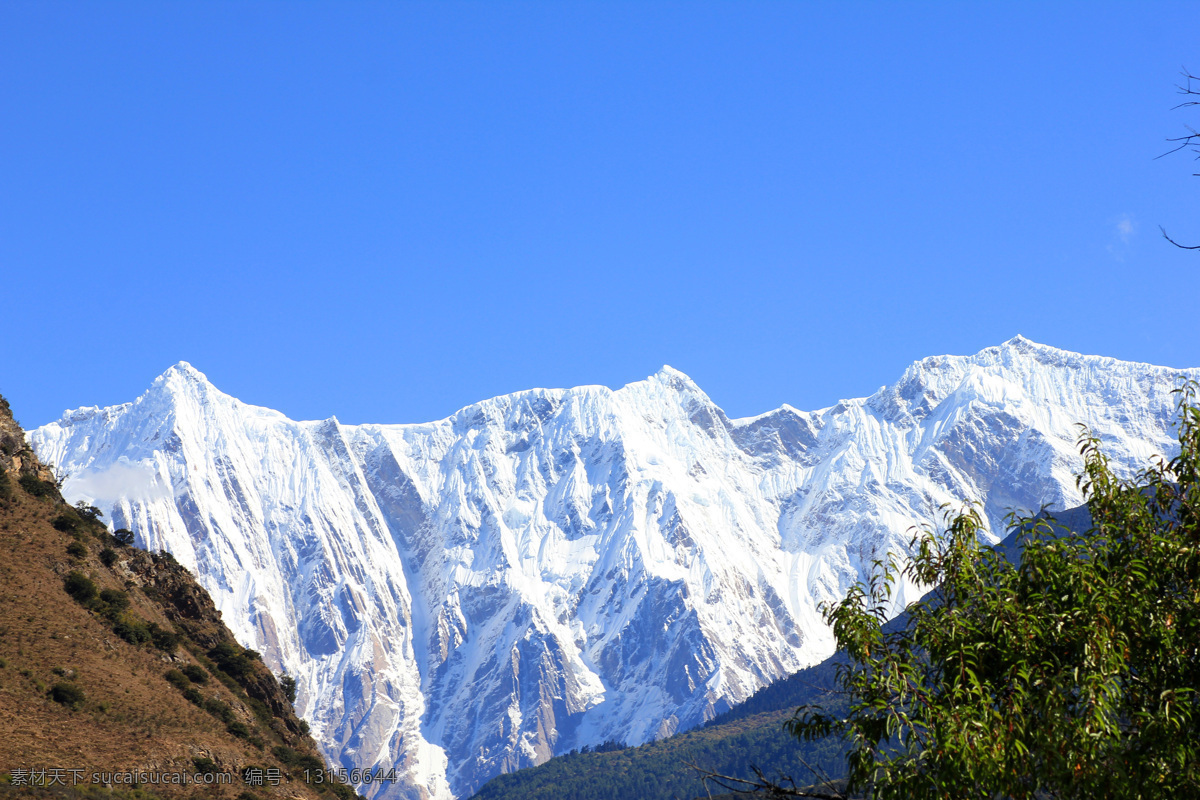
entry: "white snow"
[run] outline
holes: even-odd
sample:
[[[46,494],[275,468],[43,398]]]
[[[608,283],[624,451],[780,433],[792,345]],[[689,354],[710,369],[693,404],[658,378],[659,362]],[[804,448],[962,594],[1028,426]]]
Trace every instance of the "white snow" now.
[[[602,387],[528,391],[476,403],[437,423],[345,426],[334,420],[299,422],[224,395],[184,361],[168,370],[135,403],[79,410],[29,434],[39,456],[71,474],[63,492],[101,507],[112,526],[134,529],[140,546],[168,549],[198,576],[241,641],[299,680],[299,704],[330,760],[349,767],[395,766],[404,781],[363,790],[379,797],[446,798],[468,794],[489,777],[582,745],[613,739],[634,743],[698,724],[766,683],[828,656],[834,644],[817,608],[840,597],[878,558],[908,542],[911,525],[937,523],[942,503],[978,502],[997,534],[1008,509],[1075,506],[1076,423],[1085,423],[1103,442],[1117,467],[1132,472],[1154,453],[1171,454],[1174,370],[1065,352],[1017,338],[969,357],[942,356],[917,361],[894,386],[812,413],[789,407],[731,422],[687,376],[669,367],[615,391]],[[902,599],[916,599],[918,587],[904,587]]]

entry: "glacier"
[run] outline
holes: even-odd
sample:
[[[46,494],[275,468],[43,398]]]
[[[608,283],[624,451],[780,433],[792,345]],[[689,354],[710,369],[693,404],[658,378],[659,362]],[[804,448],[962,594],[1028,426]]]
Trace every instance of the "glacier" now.
[[[1158,454],[1173,455],[1174,387],[1200,370],[1178,370],[1062,351],[1018,337],[970,356],[938,356],[915,362],[892,387],[812,413],[785,406],[749,419],[729,419],[688,376],[669,367],[623,388],[535,389],[483,401],[430,424],[344,425],[337,420],[298,421],[225,395],[185,361],[171,367],[131,404],[77,409],[28,434],[39,457],[67,475],[63,496],[99,506],[111,526],[132,529],[141,548],[170,551],[211,594],[238,639],[298,681],[298,707],[330,761],[345,768],[396,768],[400,781],[357,787],[371,798],[449,798],[466,796],[491,777],[608,738],[636,744],[699,724],[771,681],[829,656],[834,643],[819,610],[868,573],[874,560],[906,546],[915,525],[937,525],[946,504],[976,503],[996,534],[1010,511],[1077,506],[1078,424],[1097,436],[1118,470],[1130,475]],[[922,592],[906,584],[896,598],[896,612]]]

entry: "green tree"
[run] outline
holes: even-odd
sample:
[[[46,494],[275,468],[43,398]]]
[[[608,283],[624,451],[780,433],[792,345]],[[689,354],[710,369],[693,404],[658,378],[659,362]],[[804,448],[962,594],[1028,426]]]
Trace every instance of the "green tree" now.
[[[1013,520],[1022,535],[1022,557],[1018,567],[979,543],[982,520],[972,508],[950,519],[944,532],[925,531],[914,538],[908,559],[877,563],[874,576],[824,612],[848,658],[836,680],[849,699],[848,711],[837,715],[815,707],[801,707],[786,727],[803,740],[843,735],[849,746],[847,792],[877,798],[1200,798],[1200,481],[1200,413],[1194,382],[1180,390],[1178,458],[1157,461],[1130,481],[1117,477],[1095,438],[1085,431],[1079,440],[1086,467],[1078,478],[1093,524],[1084,534],[1064,530],[1044,515]],[[885,616],[894,587],[901,575],[935,588],[923,602],[910,607],[904,627],[884,629]],[[793,796],[842,796],[836,786],[813,791],[774,787],[760,786]]]

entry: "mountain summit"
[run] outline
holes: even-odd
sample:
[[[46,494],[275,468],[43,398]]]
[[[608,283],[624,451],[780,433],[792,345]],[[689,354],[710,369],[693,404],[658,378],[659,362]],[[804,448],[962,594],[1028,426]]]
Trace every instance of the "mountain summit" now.
[[[98,506],[115,526],[133,529],[140,547],[168,550],[197,575],[242,643],[298,679],[300,707],[329,758],[348,767],[396,766],[404,781],[360,788],[373,797],[446,798],[468,794],[490,777],[610,738],[636,744],[701,723],[769,682],[830,655],[834,642],[817,609],[864,576],[872,560],[907,543],[913,524],[936,524],[942,503],[977,502],[998,534],[1008,510],[1076,506],[1077,422],[1100,437],[1117,467],[1132,470],[1155,453],[1172,453],[1173,394],[1181,371],[1060,351],[1018,337],[974,355],[926,358],[871,396],[810,413],[788,407],[732,421],[684,374],[669,368],[621,388],[536,389],[475,403],[440,421],[411,425],[342,425],[335,420],[299,422],[224,395],[185,362],[171,368],[132,404],[73,412],[29,435],[38,455],[70,474],[63,494]],[[910,585],[897,598],[897,609],[918,595]]]

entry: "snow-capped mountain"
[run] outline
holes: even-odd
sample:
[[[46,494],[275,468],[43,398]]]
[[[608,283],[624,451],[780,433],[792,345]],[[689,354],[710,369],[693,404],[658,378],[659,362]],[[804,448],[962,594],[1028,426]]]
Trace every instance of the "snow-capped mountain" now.
[[[1077,422],[1098,434],[1115,464],[1129,472],[1173,450],[1173,394],[1181,371],[1065,352],[1017,338],[969,357],[937,356],[913,364],[895,385],[814,413],[785,406],[754,418],[730,420],[687,376],[670,368],[614,391],[604,387],[527,391],[474,404],[441,421],[408,425],[342,425],[336,420],[298,422],[223,394],[185,362],[168,369],[138,400],[121,406],[79,409],[29,434],[39,456],[69,474],[63,494],[99,506],[113,526],[135,530],[140,547],[169,550],[198,576],[241,641],[299,680],[299,708],[332,760],[348,767],[397,767],[401,782],[361,788],[380,798],[465,796],[488,778],[584,744],[616,739],[635,744],[700,723],[768,682],[828,656],[834,646],[817,607],[840,598],[882,553],[907,543],[912,525],[938,522],[942,503],[978,502],[997,533],[1008,510],[1076,505]],[[897,605],[918,596],[910,586]]]

